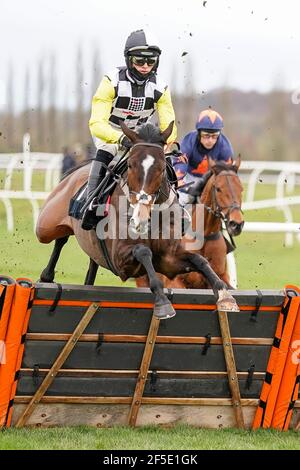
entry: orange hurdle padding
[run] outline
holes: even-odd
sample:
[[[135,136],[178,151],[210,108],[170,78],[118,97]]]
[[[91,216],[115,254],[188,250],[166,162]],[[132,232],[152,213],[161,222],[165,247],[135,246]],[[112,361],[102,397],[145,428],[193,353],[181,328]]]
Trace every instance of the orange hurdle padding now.
[[[15,292],[12,304],[11,309],[5,342],[6,356],[6,363],[1,365],[0,372],[0,427],[6,426],[10,424],[14,394],[16,389],[16,385],[18,377],[18,371],[21,364],[24,347],[24,343],[30,314],[33,301],[34,288],[31,280],[26,278],[20,278],[16,280]]]
[[[0,365],[6,361],[5,354],[5,339],[7,331],[8,322],[15,288],[15,281],[11,277],[7,276],[0,275]]]
[[[284,370],[273,415],[272,423],[272,427],[281,430],[288,430],[292,415],[295,402],[298,398],[299,386],[300,362],[300,289],[297,289],[298,297],[294,298],[293,302],[297,303],[298,308],[296,320],[290,343]]]
[[[298,301],[295,301],[297,294],[297,287],[293,286],[286,286],[286,294],[277,324],[274,340],[269,359],[264,383],[262,389],[259,402],[253,423],[252,428],[256,429],[260,427],[267,428],[271,426],[274,411],[287,356],[289,346],[297,315],[298,307]]]

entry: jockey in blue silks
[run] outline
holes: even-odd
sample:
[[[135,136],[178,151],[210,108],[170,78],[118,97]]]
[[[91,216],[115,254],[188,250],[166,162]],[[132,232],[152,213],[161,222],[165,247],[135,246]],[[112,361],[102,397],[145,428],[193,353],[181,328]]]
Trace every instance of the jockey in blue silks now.
[[[201,181],[202,177],[209,169],[209,165],[208,161],[209,157],[216,161],[224,161],[231,164],[233,160],[233,149],[229,139],[221,132],[224,126],[222,116],[212,109],[206,109],[200,113],[199,117],[196,123],[196,130],[189,133],[184,137],[180,145],[181,149],[182,155],[173,159],[173,163],[179,182],[179,186],[189,183],[194,183],[189,186],[190,189],[201,186]],[[179,190],[179,203],[183,206],[194,201],[194,197],[183,190]]]

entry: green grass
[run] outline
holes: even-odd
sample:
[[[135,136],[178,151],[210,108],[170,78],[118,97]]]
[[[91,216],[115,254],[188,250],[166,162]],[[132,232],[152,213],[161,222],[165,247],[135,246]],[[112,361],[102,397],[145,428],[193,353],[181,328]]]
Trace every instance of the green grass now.
[[[75,449],[86,450],[90,449],[103,450],[135,450],[139,449],[150,450],[200,450],[204,449],[219,450],[265,450],[269,449],[278,450],[300,450],[300,444],[299,433],[292,431],[283,433],[272,430],[244,431],[234,429],[214,430],[208,430],[185,426],[177,426],[173,428],[164,429],[152,426],[133,428],[120,427],[101,429],[84,427],[41,429],[8,429],[0,434],[0,450],[12,450],[27,449],[34,450],[57,449]]]
[[[46,266],[53,248],[53,244],[45,245],[39,243],[33,231],[33,221],[31,207],[28,202],[18,201],[13,201],[14,215],[14,229],[13,233],[9,233],[6,228],[6,220],[3,206],[0,206],[0,272],[13,277],[24,276],[28,277],[35,281],[39,278],[42,269]],[[61,257],[57,266],[56,281],[64,283],[82,284],[88,267],[89,259],[79,246],[75,237],[71,237],[68,243],[64,248]],[[109,271],[101,267],[98,272],[96,284],[101,285],[120,285],[133,286],[132,280],[124,283]]]
[[[235,254],[238,271],[238,284],[240,289],[270,288],[280,289],[287,283],[300,284],[300,271],[297,260],[299,256],[299,243],[295,236],[293,247],[285,247],[285,235],[268,233],[243,233],[235,239],[237,246]],[[15,219],[15,229],[13,233],[7,233],[4,207],[0,203],[0,272],[14,277],[27,276],[34,280],[38,279],[41,271],[47,264],[53,245],[43,245],[39,243],[34,235],[31,208],[29,202],[13,201]],[[82,284],[88,265],[88,259],[76,242],[75,238],[71,237],[68,243],[64,248],[57,269],[56,278],[57,282]],[[249,221],[257,220],[264,221],[284,221],[282,212],[276,209],[252,211],[245,211],[245,219]],[[105,269],[100,268],[96,280],[97,285],[135,286],[134,281],[128,281],[124,284],[120,279]],[[258,199],[273,197],[275,193],[274,187],[267,185],[257,187],[257,195]],[[300,220],[300,207],[293,207],[294,221]]]

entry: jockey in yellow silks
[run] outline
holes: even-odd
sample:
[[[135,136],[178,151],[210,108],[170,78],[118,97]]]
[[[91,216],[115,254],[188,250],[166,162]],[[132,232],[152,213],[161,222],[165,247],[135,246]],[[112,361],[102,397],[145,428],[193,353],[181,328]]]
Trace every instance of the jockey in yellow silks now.
[[[136,130],[137,126],[144,124],[150,119],[153,114],[157,111],[161,131],[165,130],[172,121],[176,121],[169,88],[157,74],[161,50],[144,30],[139,30],[131,33],[126,41],[124,52],[126,66],[117,68],[104,76],[93,98],[91,117],[89,123],[90,128],[97,150],[96,158],[92,163],[88,180],[87,197],[89,198],[105,175],[107,166],[113,158],[130,146],[129,140],[122,132],[119,122],[124,122],[129,128]],[[87,230],[93,228],[95,221],[94,201],[93,200],[83,215],[82,227]],[[168,143],[174,142],[178,133],[175,124],[172,133],[168,140]]]

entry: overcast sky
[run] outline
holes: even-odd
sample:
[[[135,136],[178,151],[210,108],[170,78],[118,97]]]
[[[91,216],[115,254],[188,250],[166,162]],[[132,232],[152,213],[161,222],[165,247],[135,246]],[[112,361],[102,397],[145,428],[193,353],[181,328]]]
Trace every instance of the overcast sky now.
[[[9,62],[13,62],[15,73],[15,86],[18,99],[21,103],[25,68],[29,67],[36,76],[37,59],[53,52],[57,60],[57,73],[60,84],[60,93],[72,93],[76,49],[81,43],[85,58],[91,56],[92,44],[97,44],[101,53],[101,64],[104,71],[123,63],[123,49],[126,38],[132,30],[147,27],[155,34],[163,51],[160,68],[161,75],[169,82],[176,70],[181,77],[184,70],[190,71],[186,63],[188,57],[193,64],[192,74],[197,91],[208,90],[224,84],[246,90],[267,91],[276,84],[292,91],[300,87],[300,2],[296,0],[277,2],[270,0],[190,0],[116,0],[110,1],[93,0],[1,0],[0,35],[1,48],[0,53],[0,106],[5,106],[5,84]],[[184,82],[180,82],[176,85],[181,88]],[[182,57],[183,52],[189,53]]]

